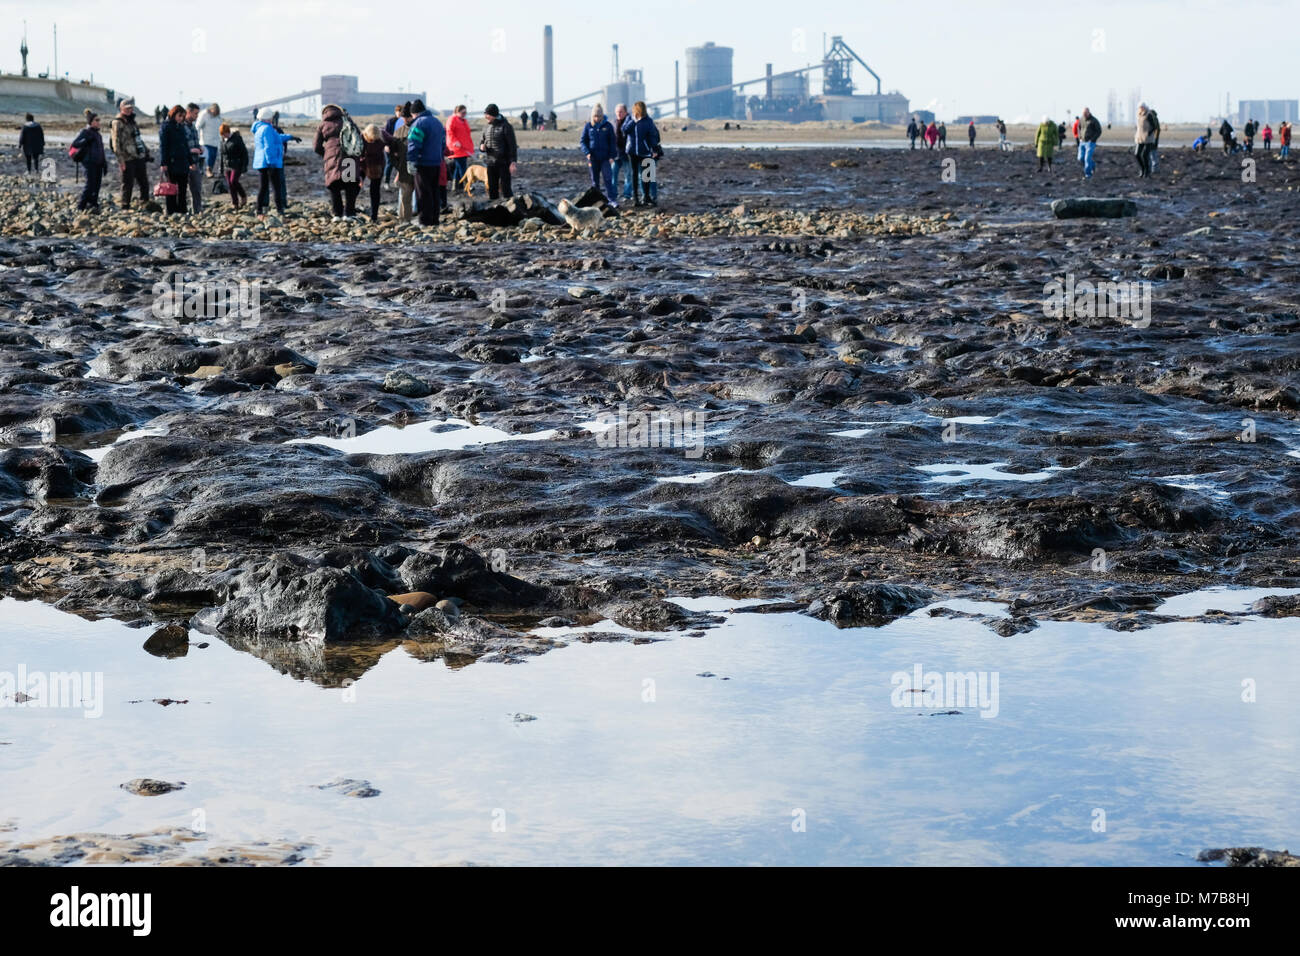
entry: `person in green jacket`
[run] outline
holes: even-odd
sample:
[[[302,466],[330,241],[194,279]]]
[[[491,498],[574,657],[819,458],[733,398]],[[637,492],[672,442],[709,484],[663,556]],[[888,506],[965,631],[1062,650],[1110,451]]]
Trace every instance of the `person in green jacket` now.
[[[1044,115],[1036,133],[1035,144],[1039,162],[1038,171],[1042,170],[1045,164],[1050,169],[1052,165],[1052,159],[1054,151],[1059,139],[1059,134],[1056,124],[1052,122],[1048,116]]]

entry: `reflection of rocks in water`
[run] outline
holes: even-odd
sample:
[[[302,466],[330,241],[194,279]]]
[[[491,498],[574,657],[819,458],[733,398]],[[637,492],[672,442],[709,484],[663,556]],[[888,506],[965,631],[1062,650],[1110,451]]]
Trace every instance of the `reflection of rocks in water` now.
[[[309,861],[317,854],[317,848],[309,843],[284,843],[260,842],[237,846],[209,846],[207,836],[185,828],[160,828],[149,832],[124,835],[81,833],[9,844],[0,841],[0,866],[55,866],[105,864],[109,865],[142,864],[173,866],[275,866],[292,865]]]
[[[331,790],[346,797],[359,798],[369,798],[379,796],[381,791],[371,786],[369,781],[341,778],[326,784],[318,785],[317,790]]]

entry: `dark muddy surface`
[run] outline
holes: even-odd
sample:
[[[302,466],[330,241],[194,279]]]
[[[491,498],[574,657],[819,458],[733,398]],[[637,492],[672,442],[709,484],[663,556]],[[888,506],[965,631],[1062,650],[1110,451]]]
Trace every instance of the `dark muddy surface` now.
[[[846,626],[896,619],[934,595],[1012,601],[1011,635],[1047,619],[1099,621],[1124,630],[1149,627],[1164,596],[1212,585],[1298,587],[1300,255],[1288,217],[1300,178],[1294,163],[1259,162],[1256,182],[1243,182],[1237,160],[1165,149],[1156,181],[1137,187],[1127,154],[1104,150],[1098,178],[1084,189],[1073,162],[1039,175],[1028,152],[954,151],[956,182],[942,182],[941,154],[816,149],[780,151],[689,150],[668,157],[658,211],[628,211],[608,237],[572,238],[567,228],[453,242],[452,227],[393,245],[381,226],[329,231],[313,166],[290,167],[291,227],[314,242],[95,237],[95,222],[68,227],[68,234],[0,240],[0,591],[87,615],[160,626],[190,623],[296,673],[329,684],[363,672],[391,642],[412,639],[453,661],[522,659],[549,646],[526,630],[553,616],[579,625],[607,618],[649,631],[710,625],[658,599],[667,594],[779,599]],[[1073,281],[1150,282],[1148,318],[1045,315],[1045,285]],[[256,318],[159,318],[155,284],[261,282]],[[703,428],[686,447],[608,447],[591,423],[620,409],[656,418],[694,413]],[[553,198],[582,191],[576,152],[527,152],[520,185]],[[1048,203],[1075,195],[1120,195],[1138,202],[1137,219],[1053,221]],[[414,612],[382,597],[423,591],[451,605]]]

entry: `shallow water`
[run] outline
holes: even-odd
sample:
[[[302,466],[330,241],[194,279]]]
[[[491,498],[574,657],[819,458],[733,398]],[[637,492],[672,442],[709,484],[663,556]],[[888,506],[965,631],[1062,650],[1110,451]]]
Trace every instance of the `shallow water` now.
[[[310,438],[288,440],[289,444],[314,444],[327,446],[351,454],[406,454],[440,450],[457,450],[476,445],[513,441],[546,440],[554,437],[558,433],[552,429],[523,434],[513,434],[500,429],[457,419],[423,422],[402,427],[385,425],[368,432],[350,437],[319,436]]]
[[[1235,627],[1180,621],[1129,634],[1081,623],[1046,623],[1028,634],[1005,640],[974,620],[914,614],[879,630],[842,630],[797,614],[735,614],[697,639],[676,634],[658,644],[573,643],[515,667],[480,663],[458,670],[393,649],[346,691],[296,680],[217,640],[178,659],[154,658],[140,648],[148,632],[8,599],[0,603],[1,669],[100,671],[104,674],[103,717],[85,720],[77,711],[0,710],[0,782],[13,841],[84,831],[119,833],[190,824],[201,809],[213,844],[289,839],[313,843],[323,863],[607,863],[1186,864],[1207,845],[1287,845],[1300,825],[1300,776],[1293,757],[1300,738],[1300,648],[1295,621],[1249,619]],[[918,665],[925,671],[997,673],[996,716],[982,718],[980,707],[894,707]],[[147,799],[117,786],[140,775],[187,783],[185,790]],[[380,796],[361,800],[314,788],[342,776],[368,780]],[[717,611],[747,603],[697,598],[680,604]],[[997,611],[996,605],[951,600],[947,606],[969,613]],[[1244,679],[1258,681],[1257,703],[1241,702]],[[1105,810],[1106,832],[1094,832],[1095,810]],[[189,700],[162,708],[152,698]]]

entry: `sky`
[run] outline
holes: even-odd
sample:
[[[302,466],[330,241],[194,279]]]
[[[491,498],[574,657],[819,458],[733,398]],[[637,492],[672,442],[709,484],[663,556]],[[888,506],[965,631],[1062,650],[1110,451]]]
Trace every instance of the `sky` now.
[[[53,67],[52,27],[58,24],[58,71],[133,93],[149,110],[156,102],[218,101],[226,110],[316,87],[321,74],[357,74],[362,91],[425,90],[433,107],[529,104],[542,97],[542,34],[545,23],[555,28],[555,98],[562,99],[597,89],[611,78],[611,43],[619,43],[621,68],[642,68],[649,101],[673,96],[673,59],[684,59],[684,48],[710,41],[735,48],[733,80],[759,77],[769,61],[777,72],[821,61],[823,35],[840,35],[882,77],[885,91],[899,89],[916,109],[933,109],[943,118],[970,112],[1036,120],[1045,112],[1057,118],[1087,105],[1102,116],[1112,87],[1125,104],[1134,88],[1168,121],[1201,122],[1242,98],[1300,98],[1292,48],[1300,32],[1300,0],[877,0],[827,0],[806,6],[786,0],[656,0],[638,5],[522,0],[423,3],[357,0],[152,0],[0,0],[0,71],[18,72],[23,19],[27,21],[31,73]],[[867,72],[855,66],[854,79],[865,93],[875,86]]]

